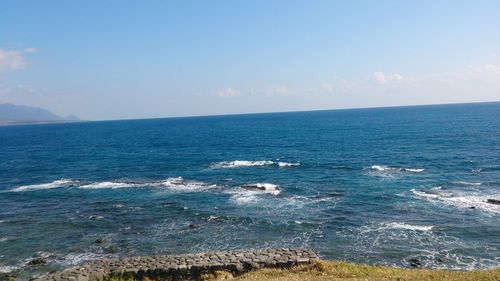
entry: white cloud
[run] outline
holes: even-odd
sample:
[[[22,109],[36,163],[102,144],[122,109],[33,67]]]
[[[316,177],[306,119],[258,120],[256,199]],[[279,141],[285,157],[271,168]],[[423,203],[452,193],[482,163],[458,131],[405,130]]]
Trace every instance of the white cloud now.
[[[231,88],[227,87],[229,88],[226,88],[217,92],[216,95],[220,97],[234,97],[238,95],[239,95],[239,91],[235,89]]]
[[[7,70],[11,70],[22,69],[25,65],[26,64],[24,58],[20,52],[16,51],[8,51],[0,49],[0,71]]]
[[[280,86],[276,87],[273,87],[268,89],[267,92],[268,95],[286,95],[290,93],[290,91],[288,87],[286,86]]]
[[[36,53],[37,51],[37,49],[35,48],[26,48],[23,50],[27,53]]]
[[[468,68],[473,72],[483,74],[500,74],[500,65],[489,64],[486,64],[482,65],[469,65]]]
[[[397,82],[402,82],[409,79],[402,76],[401,74],[397,73],[390,73],[386,74],[382,72],[374,72],[373,75],[373,80],[378,84],[382,84],[380,85],[387,84]]]

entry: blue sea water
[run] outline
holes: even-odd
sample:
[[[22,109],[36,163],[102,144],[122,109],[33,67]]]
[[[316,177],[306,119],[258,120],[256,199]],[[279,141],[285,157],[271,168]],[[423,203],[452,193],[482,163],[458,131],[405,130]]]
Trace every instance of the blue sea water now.
[[[35,125],[0,127],[0,272],[9,272],[25,279],[52,270],[99,258],[135,255],[163,254],[271,247],[309,247],[324,258],[407,267],[412,266],[468,270],[500,266],[500,206],[487,203],[487,198],[500,199],[500,103],[469,104],[285,113]],[[29,261],[37,257],[46,258],[47,264],[39,266],[28,265]],[[104,239],[104,243],[95,243],[98,238]]]

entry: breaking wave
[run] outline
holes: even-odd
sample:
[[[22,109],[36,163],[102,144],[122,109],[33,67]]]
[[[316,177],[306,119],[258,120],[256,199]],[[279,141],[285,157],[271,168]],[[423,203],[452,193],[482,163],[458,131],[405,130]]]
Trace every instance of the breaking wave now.
[[[268,183],[257,183],[253,184],[248,184],[242,185],[235,189],[227,191],[227,193],[232,194],[231,201],[238,205],[248,204],[257,201],[261,196],[272,195],[276,196],[281,193],[279,186],[274,184]]]
[[[83,185],[78,187],[78,188],[87,189],[112,189],[125,188],[136,187],[140,185],[134,183],[118,182],[112,182],[106,181],[104,182],[99,182]]]
[[[225,161],[214,163],[213,163],[209,166],[214,169],[236,168],[251,167],[266,166],[270,166],[274,165],[280,167],[287,167],[300,166],[299,162],[292,163],[279,161],[277,162],[269,160],[250,161],[246,160],[235,160],[233,161]]]
[[[432,230],[434,226],[430,226],[414,225],[396,222],[392,222],[390,223],[386,223],[382,224],[382,228],[391,229],[399,229],[415,231],[430,231]]]
[[[51,189],[71,186],[77,183],[77,181],[75,181],[67,179],[60,179],[49,183],[20,186],[9,191],[13,192],[17,192],[30,191],[38,190]]]
[[[470,186],[479,186],[483,184],[480,182],[473,182],[459,181],[455,181],[457,182],[452,182],[457,185]]]
[[[500,205],[488,203],[488,199],[500,198],[500,194],[493,194],[487,195],[476,192],[452,191],[446,191],[439,187],[435,187],[427,190],[423,190],[411,189],[410,192],[414,194],[416,197],[432,202],[440,203],[458,208],[469,209],[479,209],[487,212],[496,213],[500,213]]]
[[[217,187],[217,185],[213,184],[208,184],[203,182],[195,181],[187,181],[185,180],[181,177],[177,177],[175,178],[169,178],[159,183],[162,186],[172,190],[186,191],[190,191],[203,190]]]
[[[172,177],[164,180],[145,182],[116,181],[84,182],[63,179],[54,181],[49,183],[32,185],[20,186],[8,191],[15,192],[29,191],[68,187],[82,189],[110,189],[133,188],[145,188],[149,187],[156,188],[165,188],[170,190],[191,191],[212,188],[217,186],[214,184],[209,184],[202,182],[185,180],[181,177]]]
[[[374,165],[369,168],[372,170],[386,173],[401,172],[410,172],[417,173],[425,171],[425,169],[423,168],[407,168],[395,167],[391,167],[383,165]]]

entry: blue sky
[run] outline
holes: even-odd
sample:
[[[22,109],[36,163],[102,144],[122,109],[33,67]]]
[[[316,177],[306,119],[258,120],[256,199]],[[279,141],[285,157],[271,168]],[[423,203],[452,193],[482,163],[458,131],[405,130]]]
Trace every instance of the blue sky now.
[[[486,101],[500,101],[500,1],[184,1],[28,1],[0,0],[0,101],[44,107],[60,115],[74,114],[85,119],[95,120],[322,109]]]

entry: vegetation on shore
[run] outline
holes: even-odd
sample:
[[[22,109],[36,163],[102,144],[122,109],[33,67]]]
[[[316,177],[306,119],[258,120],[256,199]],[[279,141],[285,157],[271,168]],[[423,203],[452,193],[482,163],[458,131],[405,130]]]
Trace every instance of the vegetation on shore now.
[[[500,268],[487,270],[466,272],[462,271],[435,270],[421,269],[408,269],[380,266],[374,266],[335,261],[317,261],[313,265],[305,266],[300,266],[284,269],[263,269],[249,272],[240,276],[234,277],[229,272],[220,271],[213,273],[204,274],[195,280],[214,281],[219,280],[250,281],[270,280],[277,281],[320,281],[325,280],[334,281],[338,280],[361,281],[382,281],[395,280],[402,281],[411,280],[462,281],[496,281],[500,280]],[[117,277],[113,277],[107,281],[131,281],[136,279],[131,278]],[[145,277],[142,281],[156,281]]]

